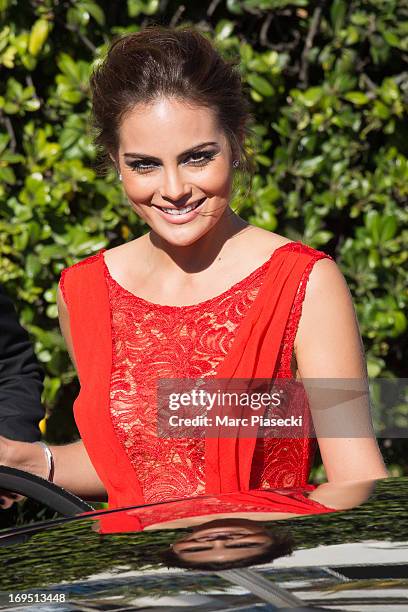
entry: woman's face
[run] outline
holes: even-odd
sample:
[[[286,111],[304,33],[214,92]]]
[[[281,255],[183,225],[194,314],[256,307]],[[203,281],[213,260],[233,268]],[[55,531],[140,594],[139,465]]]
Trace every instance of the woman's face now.
[[[192,534],[179,540],[172,545],[173,552],[184,562],[198,563],[235,561],[245,559],[250,563],[251,558],[268,551],[273,541],[271,537],[265,530],[263,525],[250,520],[240,519],[223,519],[211,521],[195,528]]]
[[[188,105],[184,102],[173,99],[163,98],[147,106],[138,105],[123,119],[119,132],[118,168],[122,176],[124,190],[135,211],[150,227],[153,232],[172,245],[186,246],[192,244],[208,232],[227,213],[232,181],[232,161],[230,147],[224,132],[218,128],[214,112],[210,109]]]

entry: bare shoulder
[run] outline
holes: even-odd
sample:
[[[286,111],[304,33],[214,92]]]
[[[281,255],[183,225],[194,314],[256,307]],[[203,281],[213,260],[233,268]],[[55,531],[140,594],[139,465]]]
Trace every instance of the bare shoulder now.
[[[335,316],[339,323],[343,315],[349,315],[352,313],[354,318],[354,308],[350,291],[346,281],[338,265],[332,259],[324,258],[315,262],[308,278],[302,309],[302,315],[301,320],[303,331],[307,320],[310,329],[311,326],[313,332],[318,330],[322,315],[325,319]]]
[[[363,349],[357,318],[351,294],[344,276],[336,263],[329,259],[320,259],[314,265],[307,283],[303,305],[295,342],[296,355],[302,376],[349,377],[362,376],[364,368]]]
[[[285,237],[270,231],[251,225],[247,228],[251,230],[247,234],[247,250],[255,249],[265,260],[277,249],[286,244],[294,242]]]
[[[250,225],[251,232],[252,238],[256,238],[258,240],[263,244],[273,247],[278,248],[283,245],[288,243],[295,242],[285,237],[265,229],[256,226]]]
[[[311,270],[307,285],[305,299],[305,308],[316,302],[316,298],[326,296],[326,300],[333,301],[333,297],[347,296],[351,297],[347,283],[338,265],[334,260],[327,258],[322,258],[314,263],[312,270]],[[335,291],[335,296],[331,293]]]
[[[142,250],[145,243],[145,236],[142,236],[133,240],[111,248],[106,250],[104,253],[105,260],[111,272],[120,272],[129,260],[136,261],[139,259],[138,255],[140,255],[140,259],[143,260],[143,255]]]

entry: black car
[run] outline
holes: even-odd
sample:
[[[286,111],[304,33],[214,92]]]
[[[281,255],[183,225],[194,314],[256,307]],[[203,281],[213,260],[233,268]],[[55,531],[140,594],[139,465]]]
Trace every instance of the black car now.
[[[189,609],[200,611],[304,610],[401,611],[408,610],[408,478],[393,478],[377,481],[369,499],[352,510],[267,522],[266,528],[288,535],[292,542],[291,553],[265,563],[236,568],[206,571],[172,566],[168,553],[171,544],[192,532],[188,529],[160,529],[127,533],[98,533],[97,528],[101,517],[114,514],[145,511],[147,506],[123,510],[92,509],[88,504],[47,482],[8,468],[0,468],[0,487],[19,492],[30,497],[44,500],[54,513],[53,518],[0,530],[0,610],[53,611],[65,612],[100,610],[124,611],[148,610],[174,612]],[[173,501],[163,504],[170,507]]]

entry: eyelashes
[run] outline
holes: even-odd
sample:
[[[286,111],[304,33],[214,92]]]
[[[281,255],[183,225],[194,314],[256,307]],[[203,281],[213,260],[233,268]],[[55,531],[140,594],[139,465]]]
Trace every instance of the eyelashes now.
[[[184,163],[197,167],[202,167],[208,164],[215,158],[216,152],[208,151],[203,151],[199,152],[195,152],[189,155]],[[126,164],[133,170],[140,174],[145,174],[150,172],[159,166],[156,162],[149,162],[146,160],[137,160]]]
[[[247,543],[242,543],[228,544],[227,543],[226,548],[230,549],[245,548],[250,548],[257,547],[262,545],[257,542],[249,542]],[[183,552],[189,553],[200,552],[208,550],[211,550],[211,547],[207,546],[208,547],[199,547],[189,548]]]

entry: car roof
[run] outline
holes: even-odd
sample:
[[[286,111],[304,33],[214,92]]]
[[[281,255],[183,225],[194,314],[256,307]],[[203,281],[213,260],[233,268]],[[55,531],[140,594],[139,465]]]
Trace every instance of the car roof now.
[[[177,536],[189,530],[162,530],[134,533],[102,534],[95,532],[95,518],[108,515],[110,511],[102,510],[73,517],[60,518],[0,531],[0,561],[2,569],[0,581],[0,610],[23,609],[30,612],[30,601],[16,602],[10,607],[9,593],[65,595],[65,602],[49,601],[33,603],[32,609],[57,610],[61,612],[75,610],[174,610],[190,608],[194,610],[238,610],[279,609],[286,597],[286,609],[300,604],[325,609],[371,611],[408,609],[408,478],[392,478],[378,482],[373,496],[359,507],[343,512],[299,517],[289,520],[267,522],[269,528],[289,531],[295,542],[294,553],[254,567],[216,571],[201,571],[167,567],[161,560],[161,553]],[[20,538],[12,543],[11,535]]]

